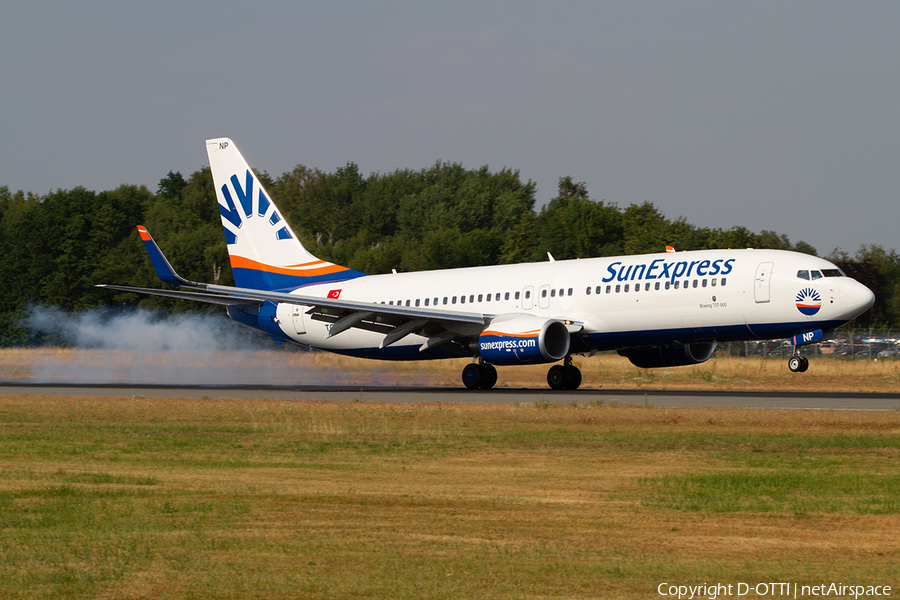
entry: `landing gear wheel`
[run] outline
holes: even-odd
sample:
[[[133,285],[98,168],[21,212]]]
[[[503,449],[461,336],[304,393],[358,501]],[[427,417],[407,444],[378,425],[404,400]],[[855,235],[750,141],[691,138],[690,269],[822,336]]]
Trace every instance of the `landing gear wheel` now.
[[[803,356],[800,357],[801,360],[801,364],[799,372],[805,372],[808,370],[809,366],[809,362],[807,358]]]
[[[569,365],[565,367],[566,371],[566,378],[568,382],[566,389],[570,389],[573,390],[578,389],[582,381],[582,375],[579,369],[573,365]]]
[[[567,388],[568,379],[565,366],[559,365],[555,365],[548,370],[547,380],[550,387],[555,390],[563,390]]]
[[[465,366],[462,372],[462,380],[465,386],[469,389],[476,389],[480,388],[485,378],[482,365],[472,363]]]
[[[492,365],[486,363],[481,365],[482,369],[482,376],[481,389],[491,389],[496,384],[498,376],[496,368]]]
[[[804,371],[803,365],[804,357],[798,356],[800,355],[790,356],[788,363],[789,368],[791,372],[800,372]],[[807,369],[808,367],[808,360],[807,362]]]

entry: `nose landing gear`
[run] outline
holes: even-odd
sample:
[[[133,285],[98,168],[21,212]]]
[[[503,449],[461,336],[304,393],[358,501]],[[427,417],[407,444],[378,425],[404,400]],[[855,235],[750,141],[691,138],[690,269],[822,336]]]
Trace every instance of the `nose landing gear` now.
[[[788,365],[791,372],[805,372],[809,367],[809,362],[807,358],[798,354],[794,354],[789,358]],[[794,352],[797,352],[796,347]]]

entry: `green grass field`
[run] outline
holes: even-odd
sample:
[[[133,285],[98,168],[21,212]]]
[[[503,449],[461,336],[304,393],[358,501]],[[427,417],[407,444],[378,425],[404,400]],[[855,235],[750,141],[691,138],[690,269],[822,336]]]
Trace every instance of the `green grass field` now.
[[[657,585],[750,582],[849,583],[900,586],[900,413],[715,409],[668,409],[601,405],[437,405],[393,405],[127,398],[101,399],[0,396],[0,598],[658,598]]]

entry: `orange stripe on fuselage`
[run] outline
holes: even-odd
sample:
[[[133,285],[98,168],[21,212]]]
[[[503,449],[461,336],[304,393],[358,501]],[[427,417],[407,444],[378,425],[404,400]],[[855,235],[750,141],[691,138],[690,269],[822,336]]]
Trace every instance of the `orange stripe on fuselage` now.
[[[265,272],[304,277],[313,277],[346,271],[346,267],[332,264],[321,260],[294,266],[290,266],[280,267],[266,264],[243,257],[237,256],[231,256],[230,259],[232,268],[238,268],[256,270]],[[307,265],[324,264],[328,266],[316,268],[308,268]]]
[[[531,337],[540,333],[540,329],[519,333],[511,333],[501,332],[490,330],[482,332],[480,335],[508,336],[511,337]]]

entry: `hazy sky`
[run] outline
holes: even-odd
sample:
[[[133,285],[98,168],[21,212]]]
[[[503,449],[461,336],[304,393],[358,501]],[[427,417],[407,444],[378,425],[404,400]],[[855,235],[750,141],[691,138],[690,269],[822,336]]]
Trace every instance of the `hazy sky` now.
[[[865,242],[900,249],[900,2],[547,2],[503,1],[405,2],[112,2],[11,0],[0,5],[0,185],[39,193],[81,186],[100,191],[126,183],[147,185],[153,192],[170,169],[187,175],[206,164],[205,138],[231,136],[250,163],[276,177],[299,163],[331,171],[353,160],[365,174],[431,166],[439,159],[468,167],[512,168],[537,184],[539,205],[554,197],[561,176],[585,182],[591,197],[624,206],[650,200],[669,218],[685,217],[696,226],[774,230],[814,245],[822,255],[839,246],[852,253]]]

